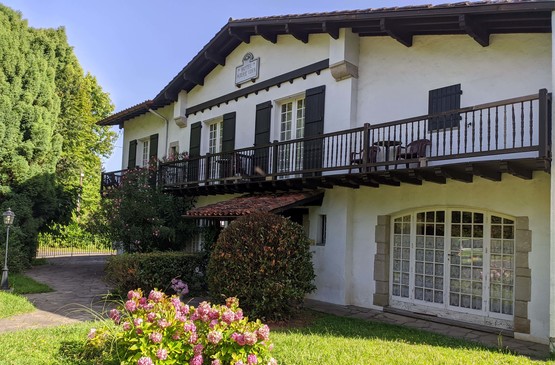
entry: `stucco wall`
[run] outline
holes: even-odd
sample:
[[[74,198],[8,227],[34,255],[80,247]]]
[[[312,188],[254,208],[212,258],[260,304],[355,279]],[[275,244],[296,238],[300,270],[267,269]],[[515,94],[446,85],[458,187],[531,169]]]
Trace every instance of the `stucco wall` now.
[[[482,47],[470,37],[466,35],[416,36],[412,47],[408,48],[389,37],[360,37],[358,120],[359,126],[366,122],[374,124],[427,114],[428,110],[428,91],[434,89],[460,83],[462,87],[461,106],[468,106],[537,93],[540,88],[551,89],[551,34],[512,34],[508,35],[491,35],[489,47]]]
[[[400,212],[429,207],[463,207],[500,213],[516,217],[528,216],[532,233],[532,250],[529,257],[532,274],[532,300],[529,305],[529,317],[531,321],[531,336],[546,339],[548,332],[549,298],[549,232],[549,197],[550,175],[538,171],[532,180],[524,180],[505,174],[501,182],[494,182],[475,177],[473,183],[464,183],[450,180],[444,185],[424,182],[422,186],[404,184],[400,187],[381,186],[377,189],[371,188],[361,188],[357,190],[338,188],[327,190],[322,207],[312,211],[311,222],[317,220],[317,214],[328,214],[327,244],[322,247],[314,246],[314,263],[317,270],[316,284],[319,290],[310,297],[320,300],[343,304],[351,304],[366,307],[372,307],[372,296],[374,291],[373,262],[376,251],[374,240],[378,215],[394,215]],[[352,227],[352,242],[345,240],[347,228]],[[346,219],[345,210],[346,205],[351,205],[350,219]],[[352,255],[352,266],[343,265],[349,260],[348,255]],[[345,277],[352,277],[352,281],[346,281]]]

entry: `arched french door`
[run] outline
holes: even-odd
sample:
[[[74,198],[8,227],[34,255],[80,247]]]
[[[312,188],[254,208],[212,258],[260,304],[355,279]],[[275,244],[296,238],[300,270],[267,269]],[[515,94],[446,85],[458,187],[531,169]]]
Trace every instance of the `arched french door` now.
[[[514,311],[515,258],[515,222],[514,218],[484,211],[452,208],[454,209],[434,209],[418,210],[392,218],[391,272],[391,305],[407,309],[428,308],[428,312],[447,313],[457,313],[459,317],[464,319],[465,314],[473,318],[490,318],[496,322],[505,322],[505,326],[510,326]]]

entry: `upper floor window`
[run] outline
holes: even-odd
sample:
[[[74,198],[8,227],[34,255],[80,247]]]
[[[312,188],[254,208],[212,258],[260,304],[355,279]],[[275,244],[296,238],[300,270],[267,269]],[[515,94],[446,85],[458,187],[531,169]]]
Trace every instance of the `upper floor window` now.
[[[216,118],[216,119],[208,121],[207,122],[209,129],[208,152],[212,154],[221,152],[222,147],[223,127],[223,122],[222,118]]]
[[[142,145],[141,156],[141,166],[144,167],[148,166],[149,160],[150,144],[148,139],[146,139],[141,141]]]
[[[289,100],[281,104],[280,111],[280,141],[287,141],[293,139],[302,138],[304,135],[305,104],[304,96],[299,98]]]

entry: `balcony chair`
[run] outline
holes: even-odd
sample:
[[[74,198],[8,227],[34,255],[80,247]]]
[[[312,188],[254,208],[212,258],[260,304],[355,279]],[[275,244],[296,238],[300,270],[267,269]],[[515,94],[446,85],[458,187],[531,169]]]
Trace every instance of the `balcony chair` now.
[[[349,169],[349,173],[353,172],[352,171],[352,165],[360,165],[364,162],[363,158],[364,150],[358,152],[351,152],[350,159],[350,163],[351,167]],[[368,147],[368,157],[367,162],[374,164],[377,162],[377,156],[380,151],[380,147],[374,145]],[[377,166],[374,165],[373,167],[376,172],[377,170]],[[358,167],[360,173],[362,171],[362,167]]]
[[[400,146],[397,151],[396,156],[396,160],[413,160],[426,157],[426,153],[427,147],[432,145],[431,141],[427,139],[418,139],[410,143],[405,147]],[[409,168],[409,163],[406,163],[406,168]]]

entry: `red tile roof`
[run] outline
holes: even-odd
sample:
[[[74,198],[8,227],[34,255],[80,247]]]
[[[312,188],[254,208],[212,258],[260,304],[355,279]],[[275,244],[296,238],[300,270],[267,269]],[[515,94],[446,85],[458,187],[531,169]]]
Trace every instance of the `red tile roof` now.
[[[234,217],[251,214],[257,212],[273,212],[275,213],[319,199],[323,196],[323,191],[308,191],[306,192],[275,194],[268,194],[248,195],[235,198],[209,205],[192,209],[187,212],[185,216],[194,217],[203,217],[207,218],[214,217]]]

